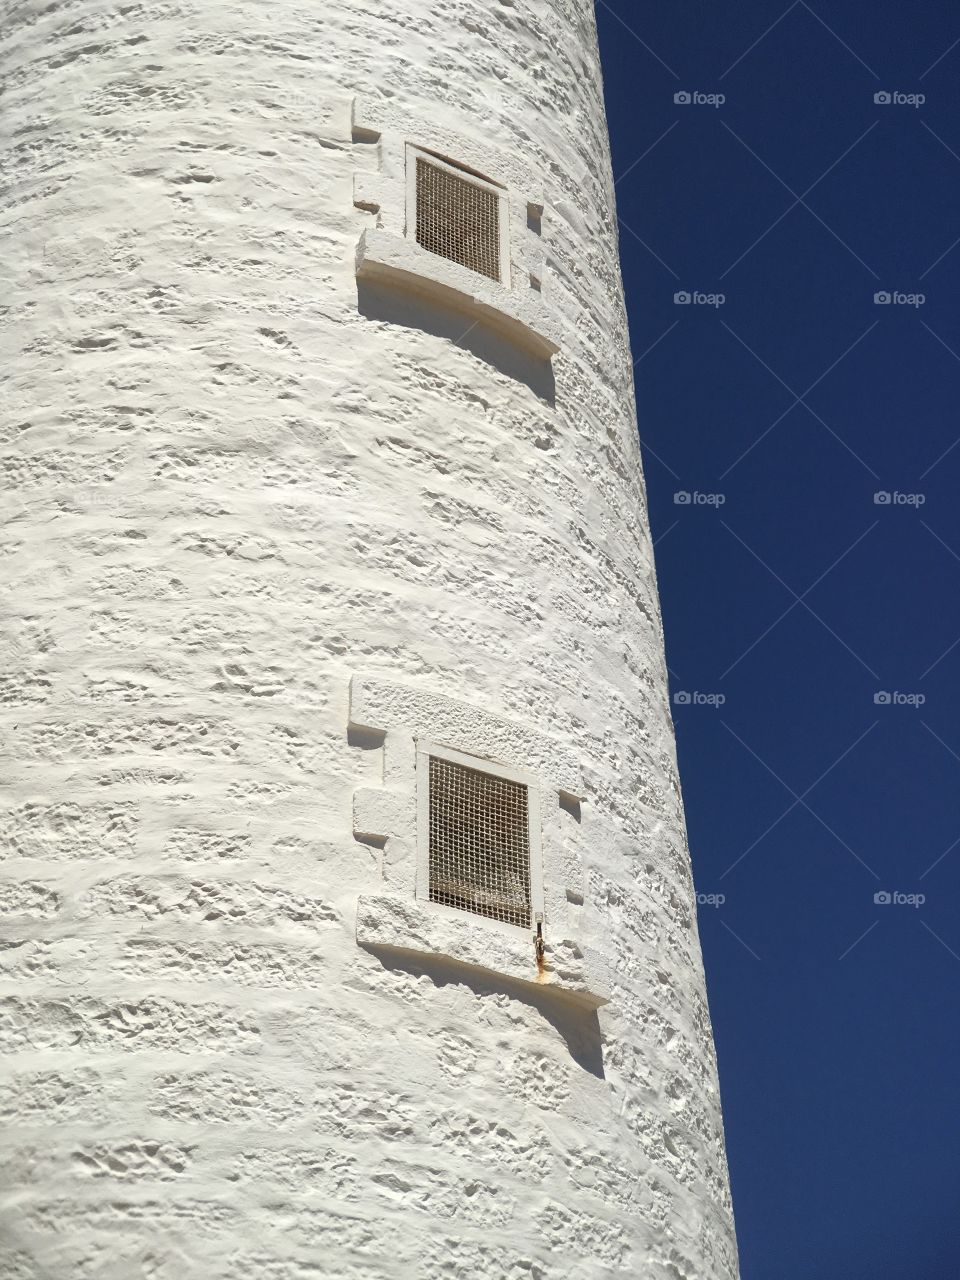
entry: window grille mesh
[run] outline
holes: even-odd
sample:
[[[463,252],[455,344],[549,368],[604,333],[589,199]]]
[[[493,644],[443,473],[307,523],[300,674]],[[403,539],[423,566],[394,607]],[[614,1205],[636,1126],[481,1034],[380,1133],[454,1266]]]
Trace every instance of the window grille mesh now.
[[[500,281],[500,200],[497,193],[436,165],[418,156],[416,179],[416,240],[428,251],[451,260],[496,281]]]
[[[522,927],[531,927],[530,855],[527,786],[494,775],[486,774],[437,757],[429,757],[429,900]]]

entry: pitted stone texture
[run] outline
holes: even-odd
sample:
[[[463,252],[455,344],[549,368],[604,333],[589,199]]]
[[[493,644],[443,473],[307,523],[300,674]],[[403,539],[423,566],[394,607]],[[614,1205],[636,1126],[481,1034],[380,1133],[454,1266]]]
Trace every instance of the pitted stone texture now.
[[[5,1154],[0,1163],[0,1178],[5,1189],[37,1185],[49,1188],[58,1181],[73,1182],[77,1172],[94,1179],[106,1179],[123,1183],[171,1181],[189,1174],[193,1160],[194,1148],[147,1139],[133,1139],[126,1141],[103,1143],[93,1141],[52,1148],[25,1147]]]
[[[178,1122],[195,1122],[199,1124],[229,1124],[249,1127],[258,1132],[290,1123],[307,1109],[305,1099],[296,1093],[271,1083],[255,1074],[242,1076],[232,1072],[216,1070],[209,1072],[172,1072],[157,1076],[147,1106],[150,1115]]]
[[[121,953],[113,961],[116,971],[128,977],[172,980],[176,983],[218,983],[270,988],[322,988],[329,979],[327,954],[320,949],[298,948],[287,941],[280,945],[247,944],[231,942],[171,941],[140,936],[127,939]]]
[[[7,917],[39,920],[55,918],[61,908],[63,899],[59,893],[45,884],[29,881],[7,880],[0,881],[0,921]]]
[[[0,473],[6,485],[0,578],[7,614],[0,638],[0,992],[6,1050],[0,1061],[6,1197],[0,1201],[0,1274],[13,1280],[601,1280],[736,1280],[736,1263],[711,1031],[706,1008],[637,436],[600,73],[590,0],[270,0],[25,0],[0,4],[4,192],[0,196]],[[469,753],[505,754],[543,779],[547,954],[572,974],[591,949],[608,969],[610,1004],[576,1010],[522,984],[421,951],[356,946],[357,900],[402,892],[414,856],[409,838],[353,829],[355,791],[364,825],[413,822],[403,736],[422,732]],[[368,199],[385,177],[373,129],[403,133],[411,125],[507,158],[510,182],[544,211],[530,267],[561,348],[550,364],[484,326],[355,275],[360,238],[399,216]]]
[[[83,916],[130,916],[156,920],[162,919],[186,922],[202,927],[219,922],[264,926],[288,924],[308,929],[339,920],[335,908],[323,902],[294,893],[275,885],[227,880],[208,880],[169,875],[152,877],[131,876],[101,882],[93,886],[80,906]]]
[[[215,1052],[219,1050],[253,1051],[260,1031],[254,1019],[216,1005],[194,1006],[153,999],[107,1002],[91,999],[64,1001],[0,999],[0,1051],[7,1054],[35,1049],[60,1048],[81,1044],[92,1050],[124,1047],[149,1050],[172,1049]]]
[[[138,807],[135,803],[93,804],[84,807],[70,801],[52,804],[33,802],[0,813],[0,858],[71,859],[90,859],[131,856],[138,823]]]
[[[107,1100],[103,1092],[106,1082],[101,1074],[84,1067],[61,1070],[12,1072],[0,1080],[0,1117],[29,1124],[32,1120],[43,1119],[55,1125],[69,1118],[100,1124],[107,1115]]]

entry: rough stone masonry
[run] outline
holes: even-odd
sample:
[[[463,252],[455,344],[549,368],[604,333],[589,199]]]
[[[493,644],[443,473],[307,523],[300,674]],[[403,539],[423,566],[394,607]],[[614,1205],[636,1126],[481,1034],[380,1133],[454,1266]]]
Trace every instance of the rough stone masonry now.
[[[0,1],[3,570],[0,809],[0,1274],[6,1280],[548,1280],[735,1280],[737,1268],[712,1038],[704,990],[639,451],[596,33],[590,0],[5,0]],[[543,964],[523,935],[424,900],[416,757],[427,740],[536,780],[543,879]],[[488,183],[500,209],[501,257],[484,277],[423,249],[411,235],[410,147]]]

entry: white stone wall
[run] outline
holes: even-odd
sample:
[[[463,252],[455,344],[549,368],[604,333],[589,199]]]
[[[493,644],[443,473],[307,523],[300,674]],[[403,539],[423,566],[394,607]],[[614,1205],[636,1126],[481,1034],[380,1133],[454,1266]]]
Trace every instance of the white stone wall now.
[[[589,0],[8,0],[0,5],[3,182],[0,215],[4,622],[0,666],[4,734],[0,797],[1,1273],[5,1280],[589,1280],[621,1274],[652,1280],[731,1280],[737,1272],[710,1024],[704,994],[638,447],[595,30]],[[412,866],[407,723],[349,725],[352,679],[388,685],[402,702],[529,757],[543,773],[547,966],[600,960],[610,1001],[598,1010],[504,973],[413,950],[357,944],[358,902],[407,894]],[[383,285],[356,286],[357,244],[385,215],[354,206],[356,178],[376,184],[383,147],[350,125],[356,97],[366,110],[415,119],[496,151],[543,184],[543,305],[561,348],[551,365],[494,330]]]

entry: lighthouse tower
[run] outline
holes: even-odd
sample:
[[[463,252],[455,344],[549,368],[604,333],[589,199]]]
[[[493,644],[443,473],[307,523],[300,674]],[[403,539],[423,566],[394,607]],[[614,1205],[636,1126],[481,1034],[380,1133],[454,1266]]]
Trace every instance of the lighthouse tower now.
[[[0,775],[0,1113],[3,1119],[0,1272],[7,1280],[603,1280],[735,1280],[737,1268],[711,1029],[705,998],[636,425],[596,33],[591,0],[140,0],[26,0],[6,7],[0,49],[4,102],[0,343],[4,498],[3,765]]]

